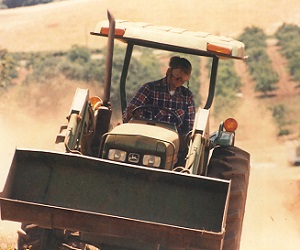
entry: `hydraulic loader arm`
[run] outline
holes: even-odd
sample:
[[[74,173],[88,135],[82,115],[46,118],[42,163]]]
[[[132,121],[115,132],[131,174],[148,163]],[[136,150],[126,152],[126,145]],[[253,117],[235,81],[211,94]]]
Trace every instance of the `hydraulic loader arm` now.
[[[194,126],[190,136],[190,140],[188,153],[185,167],[190,173],[197,174],[204,174],[207,157],[206,149],[209,147],[209,110],[205,109],[199,108],[196,114],[195,119]]]
[[[93,120],[93,115],[90,103],[89,102],[89,92],[87,89],[83,89],[77,88],[70,110],[68,117],[67,115],[68,124],[61,127],[60,132],[57,136],[55,144],[63,147],[58,151],[62,151],[75,153],[79,153],[85,150],[85,146],[83,146],[82,142],[82,138],[83,134],[87,134],[92,130]]]

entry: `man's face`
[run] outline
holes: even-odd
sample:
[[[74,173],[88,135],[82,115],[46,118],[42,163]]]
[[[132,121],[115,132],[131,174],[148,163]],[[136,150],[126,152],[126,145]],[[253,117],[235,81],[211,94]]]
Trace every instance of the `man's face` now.
[[[190,74],[186,74],[182,69],[171,69],[170,71],[169,78],[170,83],[170,87],[172,90],[177,88],[178,87],[182,86],[185,82],[189,81],[190,77]]]

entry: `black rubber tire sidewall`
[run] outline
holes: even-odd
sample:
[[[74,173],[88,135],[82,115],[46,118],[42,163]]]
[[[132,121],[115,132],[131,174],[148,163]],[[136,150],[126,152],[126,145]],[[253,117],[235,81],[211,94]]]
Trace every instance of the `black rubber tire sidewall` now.
[[[226,224],[225,231],[225,235],[223,247],[224,250],[237,250],[240,248],[240,244],[242,229],[244,215],[248,188],[250,171],[250,154],[238,147],[230,146],[228,147],[219,147],[215,148],[211,157],[208,167],[208,176],[222,179],[231,180],[231,186]]]

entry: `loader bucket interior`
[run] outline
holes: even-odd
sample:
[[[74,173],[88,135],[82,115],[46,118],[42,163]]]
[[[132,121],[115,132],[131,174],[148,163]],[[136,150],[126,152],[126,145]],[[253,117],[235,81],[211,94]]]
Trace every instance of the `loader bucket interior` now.
[[[111,236],[116,238],[133,239],[138,238],[143,241],[171,246],[189,247],[194,246],[212,249],[220,249],[223,240],[230,185],[229,181],[131,165],[114,162],[85,156],[45,151],[38,151],[23,149],[17,149],[15,153],[7,180],[1,196],[1,219],[33,223],[45,228],[57,228]]]

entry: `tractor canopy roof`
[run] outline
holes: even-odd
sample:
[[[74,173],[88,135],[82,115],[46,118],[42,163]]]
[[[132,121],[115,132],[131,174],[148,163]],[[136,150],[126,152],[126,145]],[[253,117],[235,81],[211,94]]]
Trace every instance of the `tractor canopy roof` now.
[[[221,58],[246,59],[245,51],[245,47],[243,43],[228,37],[212,35],[212,34],[205,32],[200,32],[190,31],[185,29],[166,26],[157,26],[141,22],[132,22],[124,20],[116,20],[114,37],[126,43],[146,47],[171,51],[197,55],[210,57],[217,56]],[[105,20],[99,22],[93,32],[91,32],[92,35],[105,36],[107,37],[109,32],[109,20]]]

